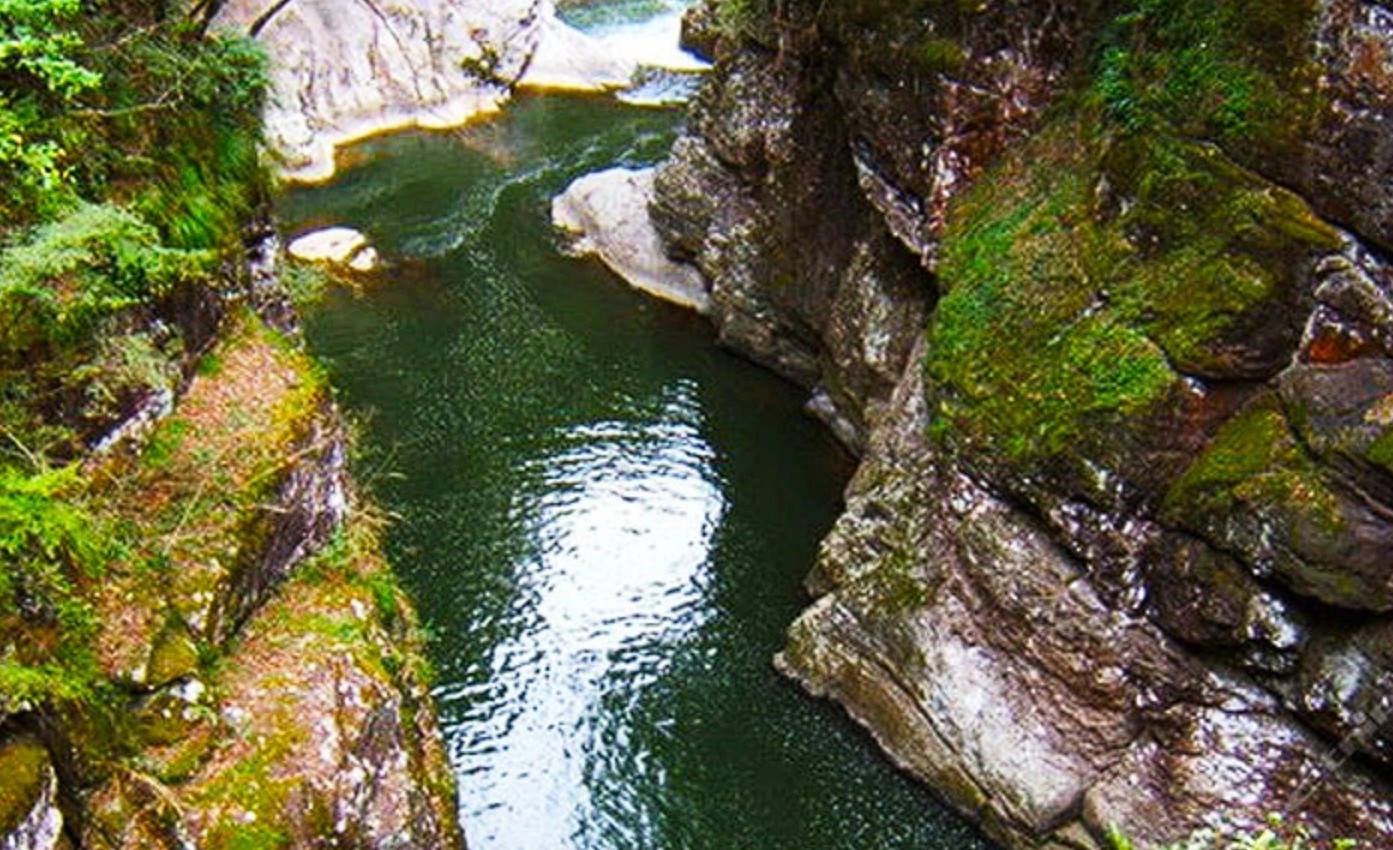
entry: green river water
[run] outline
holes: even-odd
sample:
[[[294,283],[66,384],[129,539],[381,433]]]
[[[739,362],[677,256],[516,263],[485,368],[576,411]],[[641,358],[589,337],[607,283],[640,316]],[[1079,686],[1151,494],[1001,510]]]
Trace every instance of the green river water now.
[[[805,600],[799,585],[835,515],[851,463],[821,429],[800,412],[801,392],[715,346],[710,328],[695,317],[633,293],[593,264],[561,256],[548,222],[547,200],[577,175],[616,163],[651,163],[669,146],[682,113],[633,107],[603,99],[536,97],[517,100],[503,118],[444,135],[401,134],[357,147],[332,185],[290,192],[280,210],[288,232],[341,223],[367,232],[388,263],[379,282],[358,293],[335,289],[306,320],[309,345],[328,365],[346,407],[362,421],[366,455],[360,470],[384,506],[400,516],[388,540],[391,555],[431,631],[439,703],[466,832],[474,850],[876,848],[983,850],[990,845],[882,759],[866,735],[835,707],[808,697],[774,672],[770,660]]]

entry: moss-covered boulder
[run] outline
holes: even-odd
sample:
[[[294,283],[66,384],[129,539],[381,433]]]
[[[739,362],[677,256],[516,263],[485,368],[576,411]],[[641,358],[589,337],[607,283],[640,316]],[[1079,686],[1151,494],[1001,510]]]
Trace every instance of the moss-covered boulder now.
[[[1257,575],[1273,575],[1298,593],[1343,608],[1385,612],[1393,609],[1393,574],[1388,555],[1393,549],[1393,526],[1384,510],[1359,489],[1350,487],[1335,470],[1319,463],[1293,432],[1287,418],[1274,397],[1264,395],[1228,423],[1165,496],[1167,519],[1200,534],[1222,550],[1236,552]]]

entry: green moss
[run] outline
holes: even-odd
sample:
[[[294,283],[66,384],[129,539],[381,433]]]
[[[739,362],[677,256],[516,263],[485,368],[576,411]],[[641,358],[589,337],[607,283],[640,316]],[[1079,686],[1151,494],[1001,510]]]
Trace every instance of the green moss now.
[[[147,685],[156,688],[197,671],[199,664],[199,650],[181,619],[173,617],[157,635],[148,660]]]
[[[36,742],[26,739],[7,741],[0,749],[0,775],[5,778],[0,784],[0,836],[8,835],[30,812],[42,793],[50,762],[46,750]]]
[[[206,833],[204,845],[212,850],[229,850],[241,847],[266,848],[287,846],[288,838],[280,826],[287,812],[286,807],[291,794],[300,784],[294,777],[281,777],[274,769],[283,762],[298,740],[292,731],[278,736],[259,740],[255,749],[246,757],[197,789],[192,795],[193,802],[208,811],[218,813],[219,817]]]
[[[1315,0],[1195,0],[1178,4],[1167,0],[1130,0],[1105,29],[1095,69],[1092,97],[1105,107],[1110,117],[1129,132],[1150,133],[1161,131],[1216,141],[1238,156],[1272,151],[1299,139],[1317,113],[1316,85],[1320,74],[1311,47],[1319,5]]]
[[[1366,457],[1372,462],[1382,467],[1389,472],[1393,472],[1393,427],[1376,440],[1366,453]]]
[[[951,39],[931,35],[917,45],[914,55],[916,68],[921,72],[935,74],[954,74],[962,70],[967,60],[967,55],[959,43]]]
[[[290,842],[289,837],[286,833],[276,828],[262,824],[253,823],[239,829],[224,846],[229,850],[272,850],[276,848],[289,846]]]
[[[1232,418],[1219,432],[1202,455],[1196,459],[1171,489],[1169,499],[1176,504],[1195,501],[1207,493],[1215,493],[1219,499],[1229,499],[1234,488],[1251,480],[1272,468],[1290,463],[1295,459],[1295,451],[1286,420],[1278,409],[1270,405],[1259,405]],[[1232,505],[1222,504],[1227,509]]]
[[[1226,422],[1203,452],[1169,488],[1163,504],[1168,519],[1201,530],[1234,516],[1261,516],[1279,520],[1285,534],[1316,534],[1333,539],[1345,532],[1338,502],[1315,462],[1299,447],[1281,410],[1270,399],[1256,403]]]
[[[954,209],[943,242],[940,276],[946,292],[930,325],[926,372],[942,391],[936,433],[955,435],[983,449],[1025,461],[1056,455],[1088,429],[1140,414],[1162,400],[1175,379],[1159,347],[1109,305],[1107,294],[1130,250],[1117,231],[1101,221],[1093,209],[1090,174],[1084,159],[1071,151],[1081,140],[1059,131],[1046,134],[1028,151],[989,174]]]
[[[1088,116],[1060,118],[987,173],[951,208],[942,243],[939,272],[945,293],[930,324],[926,372],[940,392],[931,434],[1021,462],[1041,462],[1100,432],[1137,427],[1168,398],[1182,375],[1244,378],[1265,367],[1269,348],[1299,341],[1291,317],[1312,258],[1339,245],[1338,235],[1296,197],[1235,165],[1215,149],[1165,137],[1120,137],[1084,127]],[[1263,339],[1264,352],[1251,351],[1253,337]]]

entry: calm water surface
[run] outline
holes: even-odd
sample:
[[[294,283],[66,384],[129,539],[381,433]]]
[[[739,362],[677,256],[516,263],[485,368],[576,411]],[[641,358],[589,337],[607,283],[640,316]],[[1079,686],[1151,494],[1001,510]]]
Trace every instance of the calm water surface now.
[[[432,633],[438,699],[473,850],[555,850],[603,848],[932,848],[974,850],[988,847],[924,791],[895,772],[839,710],[807,697],[772,671],[770,660],[803,603],[799,584],[837,511],[850,462],[799,409],[801,393],[714,346],[709,328],[692,316],[635,295],[592,264],[560,256],[548,224],[547,200],[575,176],[613,163],[650,163],[666,150],[681,114],[582,98],[531,98],[514,103],[505,118],[446,135],[400,135],[358,147],[333,185],[290,193],[281,211],[289,231],[343,223],[368,233],[389,264],[379,283],[358,294],[335,290],[308,322],[309,343],[328,363],[347,406],[365,421],[369,476],[381,501],[400,516],[388,545]]]

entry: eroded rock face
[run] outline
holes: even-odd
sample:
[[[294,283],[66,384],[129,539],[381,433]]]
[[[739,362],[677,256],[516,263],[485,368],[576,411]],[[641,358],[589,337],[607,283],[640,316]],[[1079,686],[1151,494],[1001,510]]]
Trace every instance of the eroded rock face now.
[[[881,428],[848,493],[848,509],[824,544],[812,584],[826,593],[795,623],[778,664],[812,691],[842,701],[901,765],[926,781],[1012,846],[1097,846],[1110,825],[1122,825],[1145,846],[1168,840],[1214,813],[1260,825],[1267,811],[1298,810],[1321,835],[1383,836],[1393,827],[1393,805],[1386,783],[1367,770],[1330,768],[1327,742],[1292,719],[1276,696],[1193,655],[1149,618],[1120,611],[1093,590],[1082,562],[1060,546],[1050,528],[938,456],[922,437],[930,416],[921,380],[911,374],[895,395],[893,419]],[[1225,639],[1244,639],[1248,600],[1209,613]],[[1361,686],[1371,689],[1381,673],[1349,673]],[[1330,661],[1316,673],[1332,691]]]
[[[557,19],[552,0],[506,0],[454,2],[439,0],[347,0],[228,0],[218,13],[214,26],[259,39],[269,54],[272,89],[265,116],[267,135],[285,178],[308,182],[327,180],[333,173],[336,147],[382,132],[413,127],[436,129],[460,126],[472,118],[496,112],[515,85],[597,91],[624,86],[633,68]]]
[[[1013,847],[1097,847],[1114,824],[1148,846],[1216,820],[1252,825],[1281,810],[1327,834],[1382,844],[1393,829],[1388,637],[1393,557],[1393,267],[1387,262],[1389,56],[1393,29],[1386,3],[1294,0],[1227,18],[1231,4],[1183,4],[1115,21],[1126,9],[1079,3],[926,4],[908,9],[838,1],[774,4],[779,14],[735,27],[710,7],[689,18],[687,35],[718,62],[670,159],[658,168],[652,216],[672,255],[692,261],[710,281],[714,319],[725,342],[819,390],[817,404],[865,456],[808,585],[817,600],[793,627],[778,665],[809,688],[843,703],[892,756]],[[1210,94],[1143,132],[1147,110],[1175,109],[1175,91],[1130,58],[1211,26],[1229,78],[1193,81]],[[1225,124],[1222,84],[1238,74],[1294,110],[1280,123]]]
[[[90,462],[106,512],[122,519],[122,547],[82,596],[95,626],[90,641],[102,698],[15,706],[0,721],[0,840],[6,848],[118,848],[230,848],[252,842],[283,847],[462,848],[452,781],[429,693],[414,614],[395,583],[376,538],[375,524],[355,501],[349,476],[347,434],[320,375],[294,341],[244,310],[227,318],[202,369],[190,371],[168,417]]]
[[[863,201],[854,164],[844,155],[849,141],[840,106],[829,90],[824,65],[810,59],[779,61],[774,54],[758,50],[728,55],[691,107],[693,132],[682,138],[654,176],[653,222],[673,254],[694,264],[709,281],[713,316],[722,343],[815,390],[813,410],[831,423],[844,442],[857,452],[904,366],[916,327],[920,328],[933,298],[932,284],[922,278],[915,258],[884,228],[880,216]]]

